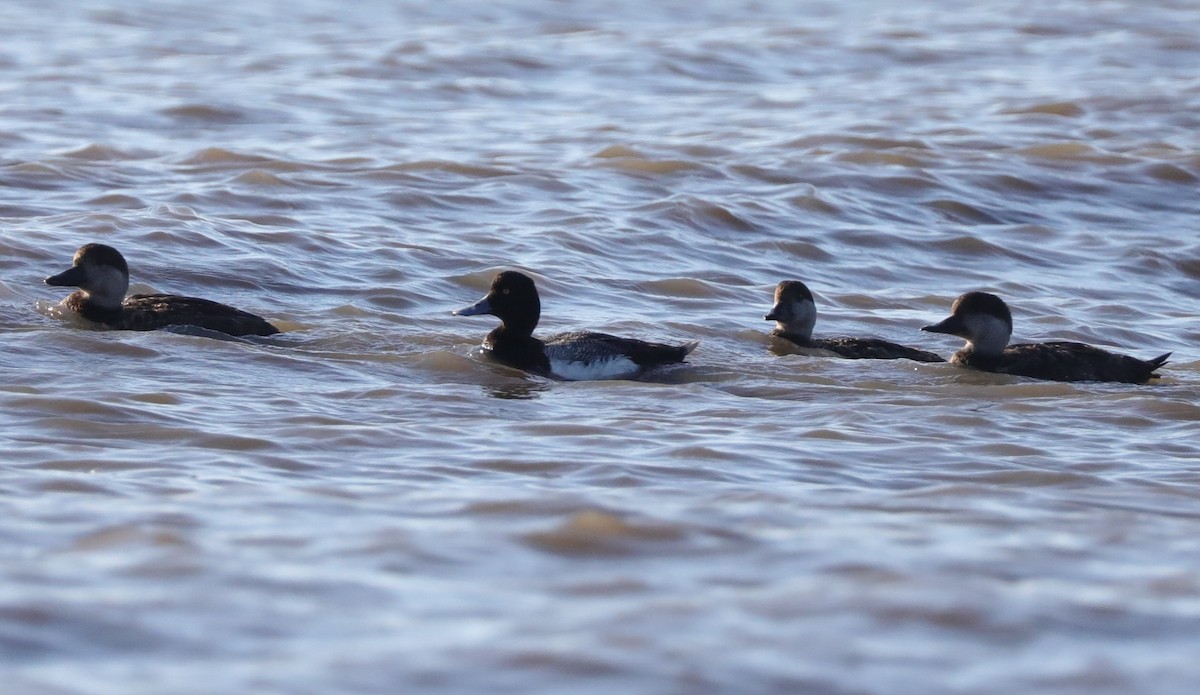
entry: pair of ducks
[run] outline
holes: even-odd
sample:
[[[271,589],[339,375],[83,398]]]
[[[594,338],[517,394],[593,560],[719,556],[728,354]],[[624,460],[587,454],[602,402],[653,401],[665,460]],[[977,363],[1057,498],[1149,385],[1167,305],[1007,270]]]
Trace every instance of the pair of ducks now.
[[[452,312],[461,316],[490,314],[500,318],[502,324],[487,335],[482,347],[497,362],[536,374],[570,380],[634,377],[651,368],[681,362],[700,344],[696,341],[670,345],[586,331],[567,332],[542,340],[532,336],[540,317],[540,299],[532,278],[516,271],[503,271],[495,277],[487,295],[472,305]],[[1013,325],[1009,309],[998,296],[972,291],[955,300],[950,317],[921,330],[963,337],[968,343],[951,358],[952,363],[985,371],[1059,381],[1107,381],[1143,383],[1158,375],[1153,372],[1165,363],[1170,353],[1147,361],[1072,342],[1008,345]],[[129,280],[127,262],[115,248],[94,242],[78,249],[70,269],[46,279],[47,285],[79,287],[62,304],[89,320],[114,329],[152,330],[172,325],[195,326],[236,336],[277,334],[279,330],[261,317],[209,300],[165,294],[126,295]],[[945,362],[936,354],[874,338],[812,338],[817,313],[811,291],[800,281],[783,281],[776,287],[774,308],[764,318],[778,322],[773,334],[804,347],[824,349],[849,358],[887,359],[904,358],[925,362]]]
[[[1142,383],[1159,376],[1154,371],[1167,362],[1170,352],[1147,361],[1075,342],[1026,343],[1009,345],[1013,324],[1010,310],[1002,299],[990,293],[974,291],[959,296],[952,305],[951,315],[939,323],[922,326],[922,331],[952,335],[965,339],[967,344],[950,358],[951,363],[983,371],[1055,381],[1086,381]],[[940,355],[874,338],[811,338],[817,312],[811,293],[800,281],[782,281],[776,288],[774,309],[764,318],[778,322],[773,335],[790,340],[800,346],[824,349],[849,358],[893,359],[904,358],[921,362],[946,362]]]

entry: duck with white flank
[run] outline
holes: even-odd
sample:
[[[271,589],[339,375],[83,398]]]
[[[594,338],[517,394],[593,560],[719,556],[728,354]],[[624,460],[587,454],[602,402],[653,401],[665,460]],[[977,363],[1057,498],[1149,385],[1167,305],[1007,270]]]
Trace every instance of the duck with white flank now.
[[[264,336],[276,334],[280,331],[261,317],[210,300],[165,294],[143,294],[126,296],[129,280],[127,262],[117,250],[107,245],[92,243],[77,249],[71,269],[45,279],[47,285],[79,287],[61,303],[86,319],[113,329],[145,331],[172,326],[193,326],[237,336],[252,335]]]
[[[680,345],[670,345],[618,337],[602,333],[579,331],[561,334],[542,340],[532,336],[540,318],[540,299],[533,280],[518,271],[503,271],[495,277],[486,296],[471,306],[456,310],[453,314],[463,316],[490,314],[501,319],[501,326],[488,333],[482,347],[491,358],[505,365],[537,374],[567,380],[612,379],[632,378],[651,368],[680,362],[699,345],[698,341],[690,341]]]
[[[843,358],[856,359],[906,359],[922,362],[946,362],[943,358],[934,353],[874,338],[839,337],[835,338],[813,338],[812,333],[817,317],[817,312],[812,294],[804,283],[796,280],[787,280],[779,283],[775,291],[775,305],[764,318],[778,323],[771,335],[790,341],[800,347],[821,349],[832,352]]]
[[[949,317],[939,323],[922,327],[923,331],[953,335],[966,339],[966,345],[952,356],[950,362],[979,370],[1056,381],[1090,381],[1142,383],[1159,376],[1153,372],[1165,363],[1171,353],[1145,360],[1106,351],[1089,345],[1073,342],[1053,342],[1008,345],[1012,330],[1011,313],[1004,301],[995,295],[983,292],[968,292],[955,300]]]

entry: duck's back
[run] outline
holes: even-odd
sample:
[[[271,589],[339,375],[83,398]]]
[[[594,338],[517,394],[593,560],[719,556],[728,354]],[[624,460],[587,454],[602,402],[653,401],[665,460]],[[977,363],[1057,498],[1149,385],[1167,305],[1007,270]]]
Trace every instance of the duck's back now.
[[[877,338],[838,337],[836,338],[815,338],[809,342],[807,346],[828,350],[848,359],[907,359],[920,362],[945,362],[946,360],[935,353],[894,343]]]
[[[119,324],[113,327],[129,330],[153,330],[175,325],[195,326],[236,336],[254,335],[265,336],[276,334],[279,330],[261,317],[214,301],[199,298],[165,294],[141,294],[126,297],[123,303]]]
[[[1158,376],[1154,371],[1165,363],[1170,353],[1148,360],[1110,352],[1093,346],[1074,342],[1050,342],[1008,345],[999,356],[981,355],[970,349],[961,350],[953,357],[952,362],[985,371],[1029,377],[1046,380],[1073,382],[1084,381],[1143,383]]]

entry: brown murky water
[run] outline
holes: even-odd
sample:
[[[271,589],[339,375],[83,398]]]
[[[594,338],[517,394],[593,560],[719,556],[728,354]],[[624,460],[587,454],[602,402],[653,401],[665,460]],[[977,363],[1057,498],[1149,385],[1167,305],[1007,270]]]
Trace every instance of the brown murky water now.
[[[1200,195],[1200,5],[1190,2],[780,2],[253,2],[45,2],[8,2],[0,35],[0,310],[5,337],[0,357],[0,676],[5,694],[254,692],[1191,693],[1200,685]],[[1019,340],[1081,339],[1143,357],[1175,352],[1157,385],[1041,383],[910,362],[846,361],[773,349],[764,315],[776,281],[803,278],[818,297],[821,335],[876,335],[949,355],[956,341],[918,332],[966,289],[991,289],[1010,300]],[[487,364],[475,348],[495,320],[451,317],[504,268],[524,268],[540,283],[544,332],[585,327],[667,341],[702,340],[689,362],[646,381],[555,383]],[[54,307],[65,293],[41,284],[89,240],[117,245],[130,261],[135,289],[206,296],[266,315],[287,330],[273,339],[223,340],[175,332],[127,333],[84,330]]]

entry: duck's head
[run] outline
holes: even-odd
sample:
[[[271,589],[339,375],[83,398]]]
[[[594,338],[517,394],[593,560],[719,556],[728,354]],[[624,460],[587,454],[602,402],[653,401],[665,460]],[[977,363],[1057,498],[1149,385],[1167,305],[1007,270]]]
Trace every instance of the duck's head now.
[[[774,306],[764,319],[770,321],[777,321],[777,332],[799,337],[806,341],[810,340],[817,316],[817,312],[812,294],[803,282],[795,280],[784,280],[777,285],[774,295]]]
[[[123,257],[116,249],[103,244],[91,243],[81,247],[75,252],[72,268],[45,279],[46,285],[78,287],[89,296],[92,301],[99,305],[111,308],[119,308],[128,288],[129,279],[127,263]]]
[[[1012,332],[1012,320],[1011,313],[1004,301],[994,294],[976,291],[966,293],[957,298],[952,306],[951,316],[938,323],[924,326],[921,330],[929,332],[954,335],[962,338],[978,352],[985,354],[999,354],[1008,343]]]
[[[503,271],[494,278],[487,295],[472,305],[453,311],[454,315],[465,316],[490,314],[498,317],[507,328],[513,331],[532,333],[540,317],[540,300],[534,281],[523,273],[516,271]]]

